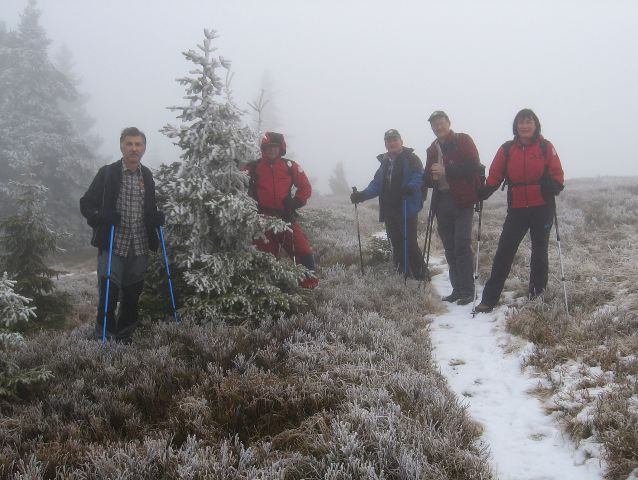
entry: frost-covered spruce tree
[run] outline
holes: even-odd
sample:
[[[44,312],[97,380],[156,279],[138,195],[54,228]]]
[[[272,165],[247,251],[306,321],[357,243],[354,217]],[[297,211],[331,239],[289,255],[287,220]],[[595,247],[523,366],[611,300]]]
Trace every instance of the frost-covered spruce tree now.
[[[11,193],[15,203],[15,212],[0,221],[0,271],[6,271],[16,283],[16,290],[19,294],[34,300],[41,321],[52,315],[62,314],[68,305],[66,296],[55,292],[52,277],[58,273],[47,266],[45,260],[56,251],[59,235],[52,229],[43,209],[43,200],[47,189],[41,185],[26,183],[10,182]]]
[[[84,140],[75,132],[73,124],[59,102],[72,102],[77,96],[73,82],[53,64],[48,53],[49,40],[40,23],[40,13],[34,0],[30,0],[21,15],[18,27],[13,31],[0,31],[0,216],[10,212],[10,204],[5,195],[6,182],[10,180],[20,181],[25,174],[34,174],[47,189],[45,208],[55,223],[56,229],[78,232],[86,232],[86,227],[77,212],[77,203],[89,182],[94,169],[92,152]]]
[[[17,325],[35,317],[35,307],[29,305],[32,300],[16,293],[14,289],[16,282],[10,279],[5,271],[0,278],[0,398],[14,396],[19,386],[31,384],[48,379],[51,375],[47,370],[41,368],[29,370],[21,369],[10,357],[11,351],[16,350],[24,346],[24,339],[19,333],[7,331]]]
[[[179,113],[180,126],[167,125],[161,130],[182,149],[181,161],[169,166],[162,166],[157,174],[158,198],[167,217],[167,239],[172,260],[187,289],[178,296],[183,314],[200,320],[238,322],[250,319],[255,320],[288,312],[302,302],[296,282],[302,272],[291,265],[277,261],[273,256],[256,250],[251,243],[269,228],[279,232],[287,228],[283,221],[258,214],[255,201],[247,194],[248,178],[237,166],[255,157],[252,131],[242,123],[242,112],[233,101],[230,89],[230,62],[212,54],[216,49],[211,45],[216,36],[215,31],[205,31],[205,38],[196,51],[190,50],[183,55],[195,65],[191,76],[177,79],[185,88],[187,105],[168,108]],[[224,80],[216,72],[221,68],[226,71]]]

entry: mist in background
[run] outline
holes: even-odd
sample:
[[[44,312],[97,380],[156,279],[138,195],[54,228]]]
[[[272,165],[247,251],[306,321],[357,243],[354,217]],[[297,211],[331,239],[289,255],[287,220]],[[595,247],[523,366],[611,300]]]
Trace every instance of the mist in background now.
[[[555,145],[568,178],[638,175],[634,119],[638,106],[635,82],[638,75],[636,20],[638,3],[627,0],[608,2],[588,0],[540,1],[337,1],[279,0],[267,1],[123,1],[41,0],[36,4],[41,13],[40,22],[52,42],[48,51],[52,56],[64,46],[71,51],[80,91],[90,97],[86,107],[96,120],[94,131],[104,139],[100,153],[112,161],[119,158],[119,132],[125,127],[135,125],[146,132],[149,144],[144,161],[150,167],[179,160],[180,151],[158,131],[164,124],[179,122],[165,107],[184,104],[184,90],[174,79],[186,75],[190,66],[181,53],[202,42],[204,28],[217,30],[218,53],[232,61],[234,100],[248,112],[264,87],[270,101],[265,128],[282,132],[287,138],[289,156],[300,162],[321,192],[328,193],[327,180],[340,160],[350,183],[364,188],[377,168],[376,155],[384,150],[383,131],[394,127],[422,159],[434,137],[426,120],[432,111],[441,108],[449,114],[453,129],[473,136],[484,164],[490,165],[498,147],[512,136],[512,121],[517,111],[528,106],[540,116],[543,134]],[[1,0],[0,19],[8,29],[15,29],[27,0]]]

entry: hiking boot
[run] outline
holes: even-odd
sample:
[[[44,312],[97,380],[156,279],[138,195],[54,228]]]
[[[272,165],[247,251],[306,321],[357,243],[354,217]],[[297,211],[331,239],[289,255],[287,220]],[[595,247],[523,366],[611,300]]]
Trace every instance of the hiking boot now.
[[[479,305],[475,307],[475,312],[478,313],[488,313],[492,311],[493,310],[493,306],[490,306],[484,303],[480,303]]]
[[[460,296],[455,304],[459,305],[466,305],[473,302],[474,300],[474,295],[472,294],[468,294],[470,295]]]
[[[457,292],[455,291],[451,291],[453,292],[449,295],[444,297],[443,296],[441,300],[447,302],[452,303],[457,301],[462,296]]]

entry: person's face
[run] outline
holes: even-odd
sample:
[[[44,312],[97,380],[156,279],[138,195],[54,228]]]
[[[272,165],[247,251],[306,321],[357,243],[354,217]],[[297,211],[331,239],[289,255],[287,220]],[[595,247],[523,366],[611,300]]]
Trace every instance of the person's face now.
[[[525,142],[529,140],[530,142],[536,131],[536,125],[533,119],[529,117],[518,119],[517,124],[517,130],[518,136],[520,140]]]
[[[139,136],[127,136],[121,141],[120,147],[123,157],[123,161],[126,168],[134,172],[139,167],[142,157],[145,152],[146,145],[143,137],[138,135]]]
[[[387,150],[389,154],[393,154],[394,155],[400,153],[402,149],[403,143],[401,137],[390,137],[385,139],[385,145]]]
[[[431,123],[431,127],[433,132],[438,139],[444,139],[450,132],[451,123],[450,123],[449,119],[443,116],[439,116],[432,119]]]
[[[272,145],[267,145],[264,150],[265,157],[272,162],[280,156],[280,149],[279,145],[275,144],[270,144]]]

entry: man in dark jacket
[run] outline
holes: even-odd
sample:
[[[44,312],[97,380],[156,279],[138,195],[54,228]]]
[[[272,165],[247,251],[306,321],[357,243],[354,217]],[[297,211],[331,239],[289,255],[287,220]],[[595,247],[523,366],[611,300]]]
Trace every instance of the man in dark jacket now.
[[[446,113],[442,111],[434,111],[428,119],[436,138],[427,151],[427,158],[423,185],[434,190],[432,199],[436,215],[439,235],[442,241],[448,266],[452,292],[442,300],[449,302],[457,302],[460,306],[472,303],[474,294],[473,277],[473,255],[471,245],[471,236],[474,204],[478,201],[477,192],[480,182],[480,164],[478,152],[471,137],[463,133],[456,133],[451,130],[451,123]]]
[[[115,340],[129,342],[137,325],[138,315],[138,300],[143,288],[149,250],[156,251],[159,245],[157,229],[164,221],[164,215],[156,209],[155,186],[151,171],[140,163],[146,148],[146,136],[134,126],[122,130],[120,138],[121,159],[109,165],[101,167],[85,194],[80,200],[81,213],[93,229],[92,245],[98,248],[98,276],[99,298],[96,323],[96,334],[101,338],[103,326],[111,227],[114,227],[106,332],[108,337]],[[120,303],[119,319],[114,318],[118,299]]]
[[[375,174],[373,179],[365,190],[353,193],[350,198],[355,204],[378,196],[380,209],[379,221],[385,222],[386,232],[392,246],[394,263],[398,271],[411,276],[416,279],[421,280],[425,278],[425,271],[423,259],[417,240],[417,230],[418,212],[422,209],[423,203],[422,182],[423,168],[422,163],[412,148],[406,148],[398,131],[393,128],[384,133],[384,140],[387,151],[377,156],[380,165]],[[406,270],[404,252],[404,231],[407,227],[407,272]]]

